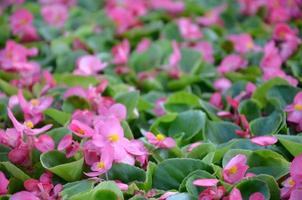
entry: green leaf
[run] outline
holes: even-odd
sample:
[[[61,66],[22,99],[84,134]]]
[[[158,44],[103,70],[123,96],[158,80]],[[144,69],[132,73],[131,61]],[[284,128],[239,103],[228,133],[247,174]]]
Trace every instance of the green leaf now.
[[[265,197],[265,199],[270,199],[270,195],[268,186],[267,185],[264,181],[256,180],[252,180],[246,179],[248,180],[243,180],[239,183],[236,185],[236,189],[237,188],[240,190],[243,200],[249,200],[249,198],[253,193],[258,192],[262,193]]]
[[[176,92],[172,94],[172,95],[168,97],[167,101],[165,102],[165,106],[167,105],[180,104],[184,104],[190,106],[194,108],[196,108],[200,107],[200,102],[198,96],[195,95],[191,93],[180,91],[181,92]]]
[[[232,139],[236,138],[240,138],[239,137],[235,132],[236,130],[240,130],[240,127],[232,123],[228,122],[214,122],[208,121],[206,130],[204,134],[204,138],[216,144],[219,144],[227,142]]]
[[[276,180],[277,180],[282,177],[289,173],[289,163],[284,157],[277,153],[271,150],[255,150],[250,156],[248,160],[249,169],[249,173],[250,172],[257,174],[265,174],[270,175],[276,178]]]
[[[70,134],[71,134],[71,131],[68,129],[64,127],[59,127],[61,128],[56,128],[51,130],[47,132],[48,135],[52,137],[52,138],[55,142],[56,145],[58,145],[61,140],[65,135]]]
[[[8,162],[2,162],[0,163],[10,174],[12,176],[24,182],[25,181],[28,179],[30,179],[30,176],[25,173],[20,169],[16,166],[10,162],[6,161]]]
[[[138,181],[142,182],[145,181],[146,176],[145,171],[137,167],[131,165],[125,164],[119,163],[121,164],[114,164],[110,170],[109,169],[108,175],[109,179],[114,180],[119,180],[123,182],[124,183],[129,183],[134,181]]]
[[[174,189],[178,189],[181,183],[186,176],[193,171],[199,170],[203,170],[207,171],[212,174],[213,170],[208,164],[206,164],[200,160],[194,159],[183,158],[181,159],[177,158],[175,159],[168,159],[158,164],[157,168],[155,170],[153,183],[153,187],[158,189],[167,190]]]
[[[260,107],[256,101],[252,99],[247,99],[249,100],[243,100],[240,104],[238,109],[239,113],[244,115],[246,116],[248,121],[254,120],[255,119],[261,116],[261,111]]]
[[[127,117],[130,118],[134,117],[134,110],[137,106],[139,98],[139,92],[135,91],[131,92],[127,92],[119,94],[118,94],[115,98],[117,102],[125,105],[127,109]]]
[[[73,158],[66,158],[66,156],[64,153],[57,151],[52,151],[44,153],[43,153],[40,158],[41,163],[43,167],[60,177],[67,181],[74,181],[79,180],[82,175],[83,171],[82,167],[83,169],[84,158],[78,159],[80,160],[76,160]]]
[[[302,152],[302,136],[288,135],[279,135],[277,136],[279,141],[293,156],[297,156],[301,154]]]
[[[253,120],[250,124],[251,133],[254,135],[268,135],[277,134],[280,129],[283,122],[283,113],[282,113],[275,111],[270,115],[266,117],[256,118],[258,119]]]
[[[13,85],[10,84],[1,79],[0,80],[0,91],[1,91],[5,93],[10,96],[15,95],[17,94],[18,90],[18,88],[13,86]],[[24,89],[23,90],[23,96],[24,94],[25,98],[29,98],[33,96],[32,95],[28,90]]]
[[[71,117],[71,115],[72,114],[61,111],[58,110],[53,108],[49,108],[44,111],[44,113],[45,115],[51,118],[55,121],[61,125],[63,125],[63,126],[67,124]]]
[[[265,182],[267,184],[270,194],[270,198],[271,200],[280,199],[280,190],[278,184],[273,176],[262,174],[260,175],[259,175],[252,177],[248,178],[252,180],[257,180]]]
[[[153,174],[154,174],[156,168],[156,164],[150,161],[148,163],[146,175],[146,179],[144,183],[144,187],[145,191],[150,191],[148,190],[152,189],[153,178]]]
[[[214,144],[210,143],[203,143],[193,149],[192,151],[188,153],[187,157],[190,158],[201,159],[205,157],[208,153],[213,152],[217,149],[216,148]]]
[[[294,87],[290,85],[276,85],[278,86],[273,86],[267,93],[266,98],[269,99],[273,98],[278,100],[284,109],[286,105],[288,105],[292,103],[294,98],[298,92],[302,91],[301,90],[300,88]]]
[[[73,182],[65,184],[61,193],[60,193],[63,198],[64,199],[68,199],[75,195],[82,193],[84,193],[88,191],[92,190],[94,183],[94,181],[90,180],[80,180],[82,181]]]
[[[273,87],[277,85],[287,85],[288,83],[287,81],[281,78],[277,77],[277,78],[270,79],[270,80],[257,87],[252,96],[253,99],[257,100],[260,104],[261,107],[263,107],[265,106],[267,102],[267,98],[266,95],[269,90]]]
[[[196,51],[192,49],[184,48],[182,48],[181,51],[181,55],[180,66],[181,70],[187,73],[192,73],[201,63],[201,56],[200,52]]]
[[[189,110],[191,111],[187,111],[180,113],[172,123],[168,131],[168,135],[171,136],[184,132],[185,133],[184,138],[185,140],[189,140],[202,131],[204,131],[206,120],[206,116],[204,112],[195,110]]]
[[[90,109],[90,103],[85,98],[78,96],[69,96],[64,102],[62,106],[62,110],[65,112],[72,113],[76,110],[78,109],[83,110]]]
[[[87,88],[91,85],[93,86],[99,83],[100,82],[97,78],[96,76],[84,76],[69,74],[54,74],[54,77],[57,83],[59,84],[66,85],[70,87],[81,86]]]

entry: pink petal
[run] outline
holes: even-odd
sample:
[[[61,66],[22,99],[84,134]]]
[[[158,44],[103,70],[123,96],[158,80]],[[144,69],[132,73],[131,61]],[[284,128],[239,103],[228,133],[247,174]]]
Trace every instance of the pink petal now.
[[[167,139],[163,139],[165,140],[161,143],[165,146],[162,147],[167,148],[169,148],[167,149],[172,148],[176,146],[176,144],[173,138],[169,137],[165,138]]]
[[[45,135],[40,135],[37,140],[36,142],[35,140],[35,147],[40,151],[44,153],[45,152],[51,151],[54,150],[55,146],[54,140],[49,135],[43,134]]]
[[[193,184],[197,186],[207,187],[216,186],[219,181],[218,179],[198,179],[194,181],[193,180]]]
[[[267,146],[272,145],[278,142],[278,139],[274,136],[258,136],[253,138],[252,137],[251,142],[261,146]]]
[[[72,144],[73,140],[72,139],[72,135],[68,134],[64,136],[61,140],[58,145],[58,150],[61,151],[65,149]]]
[[[260,192],[256,192],[252,194],[249,198],[249,200],[265,200],[265,196],[261,193]]]
[[[291,192],[290,199],[288,200],[301,200],[302,194],[302,189],[300,188],[296,189],[295,189]]]
[[[16,193],[10,197],[10,200],[41,200],[33,194],[33,193],[25,191],[21,191],[21,192]]]
[[[34,135],[37,135],[41,133],[45,132],[51,128],[52,126],[52,124],[48,124],[50,125],[46,125],[40,128],[30,129],[25,129],[24,132],[28,135],[32,135],[30,136]]]
[[[7,111],[9,117],[17,131],[24,133],[23,132],[25,128],[24,125],[23,125],[19,122],[17,120],[14,116],[11,110],[8,108]]]
[[[229,200],[242,200],[242,198],[240,190],[239,190],[236,188],[234,188],[231,192],[229,196]]]
[[[118,104],[115,104],[109,108],[109,112],[113,115],[118,119],[121,121],[126,119],[127,114],[127,110],[125,106],[122,104],[116,103]]]
[[[294,159],[291,164],[290,169],[290,173],[294,181],[296,181],[298,183],[302,183],[302,169],[301,171],[302,167],[302,154],[301,154],[294,158]]]
[[[9,181],[4,174],[4,173],[0,171],[0,195],[4,195],[7,194],[8,190]]]

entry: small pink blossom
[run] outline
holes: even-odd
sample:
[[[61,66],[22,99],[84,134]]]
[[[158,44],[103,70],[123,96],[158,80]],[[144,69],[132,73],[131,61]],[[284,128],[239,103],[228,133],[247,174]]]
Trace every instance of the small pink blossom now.
[[[74,119],[74,120],[71,121],[68,127],[73,133],[80,137],[85,138],[93,136],[94,132],[94,130],[90,127],[83,123],[79,121]]]
[[[200,39],[203,35],[198,26],[199,25],[194,24],[191,20],[191,19],[186,18],[182,18],[178,20],[178,26],[181,34],[183,38],[187,39],[192,40]]]
[[[4,195],[7,194],[8,190],[9,181],[6,177],[4,173],[0,171],[0,195]]]
[[[45,22],[49,24],[51,26],[58,28],[62,28],[68,18],[68,11],[67,7],[63,4],[52,4],[50,5],[44,5],[41,10],[41,13]]]
[[[54,140],[49,135],[43,134],[45,135],[40,135],[39,137],[35,139],[35,143],[34,144],[37,149],[41,152],[43,153],[46,152],[54,150],[55,146]]]
[[[113,59],[113,63],[117,65],[123,65],[127,63],[128,62],[128,58],[130,53],[130,45],[128,40],[123,40],[122,42],[114,47],[113,46],[112,53],[114,58]]]
[[[166,135],[161,134],[157,134],[156,136],[150,132],[147,132],[146,135],[148,142],[158,148],[168,149],[172,148],[176,146],[176,144],[173,138],[169,137],[164,136]]]
[[[202,57],[206,62],[210,63],[214,63],[214,58],[213,53],[214,55],[214,50],[211,43],[206,41],[201,41],[203,42],[199,42],[194,46],[192,47],[201,53]]]
[[[282,60],[279,54],[279,50],[277,48],[274,41],[271,41],[265,45],[264,50],[264,55],[262,59],[260,64],[261,68],[280,68],[282,64]]]
[[[256,50],[260,50],[260,48],[255,45],[251,36],[252,35],[247,34],[243,33],[245,34],[234,35],[230,35],[229,38],[229,40],[232,41],[233,44],[235,49],[238,53],[244,54],[250,51]]]
[[[288,114],[287,119],[287,121],[294,123],[298,125],[298,129],[300,130],[300,129],[302,130],[302,96],[302,92],[298,92],[300,93],[297,93],[292,104],[288,105],[285,109],[285,110]]]
[[[247,62],[244,58],[238,55],[234,54],[233,54],[225,57],[220,64],[217,69],[218,71],[219,72],[223,74],[224,73],[235,71],[246,67],[248,63]]]
[[[64,136],[60,141],[57,148],[58,148],[59,151],[61,151],[65,150],[66,153],[66,157],[69,158],[75,155],[76,153],[80,148],[80,147],[79,143],[75,141],[72,139],[72,135],[68,134]]]
[[[226,5],[223,4],[223,5],[217,7],[205,13],[205,15],[201,17],[198,17],[196,21],[200,24],[204,26],[219,25],[223,25],[223,22],[220,17],[221,13],[226,9]]]
[[[272,145],[276,143],[277,143],[278,139],[274,136],[259,136],[251,138],[251,142],[261,146],[267,146]]]
[[[239,189],[235,188],[233,188],[229,196],[229,200],[242,200],[243,199],[241,193]]]
[[[25,191],[21,191],[21,192],[16,193],[11,196],[10,199],[11,200],[40,200],[39,198],[32,193],[30,192]]]
[[[193,180],[193,184],[197,186],[205,187],[209,187],[216,186],[219,181],[218,179],[198,179],[194,181]]]
[[[249,167],[246,165],[247,159],[245,155],[239,154],[237,155],[231,159],[223,169],[223,177],[225,181],[231,184],[237,183],[238,182],[242,179],[243,179]]]
[[[150,0],[151,6],[152,8],[156,9],[160,9],[167,10],[169,12],[174,13],[178,13],[183,11],[185,7],[184,3],[181,1],[165,0],[152,0],[151,2]]]
[[[151,40],[146,38],[144,38],[144,39],[140,41],[141,42],[137,45],[136,50],[136,52],[141,53],[145,52],[150,46],[151,44]]]
[[[77,68],[74,72],[75,74],[82,75],[97,75],[97,73],[103,70],[107,65],[107,63],[103,63],[97,56],[91,55],[87,55],[80,57],[77,61]]]
[[[232,82],[229,79],[225,78],[221,78],[217,79],[214,83],[214,85],[215,89],[221,92],[223,92],[230,88],[232,86]]]

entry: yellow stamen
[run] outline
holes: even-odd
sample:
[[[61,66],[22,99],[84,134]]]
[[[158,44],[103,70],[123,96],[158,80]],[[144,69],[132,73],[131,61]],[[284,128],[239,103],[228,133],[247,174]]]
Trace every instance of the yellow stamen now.
[[[99,163],[98,161],[97,167],[100,169],[104,169],[105,167],[105,163],[101,161]]]
[[[32,121],[27,121],[23,123],[25,124],[25,126],[30,129],[32,129],[34,126]]]
[[[162,141],[166,138],[163,134],[157,134],[156,136],[157,140]]]
[[[253,42],[248,42],[247,44],[247,48],[250,49],[252,49],[254,46]]]
[[[237,166],[233,166],[229,169],[229,173],[232,174],[236,174],[238,170]]]
[[[37,99],[33,99],[32,98],[31,103],[33,106],[38,106],[40,103],[41,102]]]
[[[292,179],[291,178],[288,182],[288,184],[292,187],[295,185],[295,181]]]
[[[296,104],[295,103],[294,108],[296,111],[301,111],[302,109],[302,105],[300,104]]]
[[[108,136],[109,141],[113,142],[117,142],[119,139],[119,135],[115,133],[112,134]]]

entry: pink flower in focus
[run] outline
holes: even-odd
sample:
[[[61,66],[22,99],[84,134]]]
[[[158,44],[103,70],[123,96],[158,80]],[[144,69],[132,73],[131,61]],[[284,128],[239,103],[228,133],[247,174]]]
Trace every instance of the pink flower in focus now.
[[[107,63],[103,63],[97,56],[91,55],[87,55],[80,57],[77,61],[77,68],[74,72],[74,74],[81,75],[97,75],[97,73],[103,70],[107,65]]]
[[[249,167],[246,165],[247,159],[245,155],[239,154],[237,155],[231,159],[223,169],[223,177],[225,181],[231,184],[237,183],[238,182],[242,179],[243,179]]]
[[[117,65],[122,65],[127,64],[130,51],[130,45],[128,40],[123,40],[122,43],[119,44],[114,47],[113,46],[112,53],[114,58],[113,59],[113,63]]]
[[[187,39],[192,40],[200,39],[203,35],[199,28],[197,24],[192,23],[191,19],[186,18],[182,18],[178,20],[178,26],[181,34],[183,38]]]
[[[94,130],[90,127],[83,123],[77,120],[73,119],[70,123],[68,127],[73,133],[82,138],[85,138],[93,136],[94,132]]]
[[[146,135],[146,137],[149,143],[154,145],[155,147],[159,148],[168,149],[172,148],[176,146],[176,144],[173,138],[169,137],[164,136],[166,135],[161,134],[157,134],[156,136],[150,132],[147,132]]]
[[[274,136],[259,136],[251,138],[250,142],[251,140],[251,142],[261,146],[267,146],[272,145],[278,142],[278,139]]]
[[[242,200],[243,199],[241,193],[239,189],[235,188],[233,188],[229,196],[229,200]]]
[[[36,148],[37,149],[41,152],[43,153],[54,150],[55,148],[55,144],[53,139],[49,135],[43,134],[45,135],[41,135],[37,138],[35,138],[35,140],[34,144]]]
[[[8,190],[9,181],[6,177],[4,173],[1,171],[0,172],[0,195],[4,195],[7,194]]]
[[[27,135],[37,135],[44,132],[48,130],[53,126],[51,125],[46,125],[41,128],[33,128],[34,126],[33,122],[29,121],[25,121],[24,124],[22,124],[19,122],[17,120],[14,116],[10,109],[9,108],[7,109],[8,115],[14,126],[16,130],[23,134],[23,133]]]
[[[298,125],[298,129],[301,130],[302,130],[302,92],[298,92],[300,93],[297,93],[292,104],[288,105],[285,109],[285,110],[288,114],[287,117],[287,121],[294,123]]]
[[[226,189],[222,186],[217,187],[213,186],[214,187],[208,187],[199,194],[199,198],[197,199],[202,200],[209,200],[207,199],[212,200],[221,199],[225,194],[226,193]]]
[[[17,147],[13,149],[8,153],[8,157],[11,162],[15,164],[21,165],[25,165],[29,163],[30,159],[30,150],[28,145],[26,144],[22,144]]]
[[[197,186],[205,187],[209,187],[216,186],[219,181],[218,179],[195,179],[197,180],[193,181],[193,184]]]
[[[79,143],[75,141],[72,139],[72,135],[68,134],[64,136],[60,141],[58,145],[58,150],[61,151],[65,150],[66,154],[66,157],[69,158],[75,155],[77,151],[78,151],[80,147]]]
[[[223,74],[224,73],[235,71],[246,67],[248,63],[247,62],[244,58],[238,55],[233,54],[225,57],[220,64],[217,69],[218,71],[219,72]]]
[[[68,18],[68,11],[67,7],[63,4],[53,4],[51,5],[46,5],[42,7],[41,12],[42,15],[45,22],[52,26],[56,28],[62,28]]]

